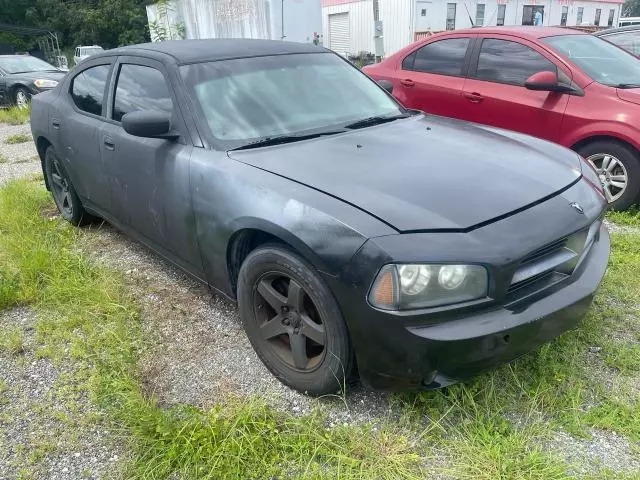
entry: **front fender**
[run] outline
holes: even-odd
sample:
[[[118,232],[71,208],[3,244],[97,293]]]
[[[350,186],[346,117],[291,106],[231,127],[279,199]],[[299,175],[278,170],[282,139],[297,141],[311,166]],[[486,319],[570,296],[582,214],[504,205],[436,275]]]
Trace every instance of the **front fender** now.
[[[601,121],[592,123],[571,131],[562,137],[560,143],[565,146],[572,147],[592,137],[605,136],[619,139],[631,145],[640,151],[640,130],[629,124],[620,122],[606,121]]]

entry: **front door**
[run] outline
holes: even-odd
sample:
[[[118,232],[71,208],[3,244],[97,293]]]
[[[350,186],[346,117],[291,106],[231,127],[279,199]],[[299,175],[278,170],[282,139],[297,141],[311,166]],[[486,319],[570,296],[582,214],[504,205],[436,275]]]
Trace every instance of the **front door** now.
[[[115,69],[107,113],[108,119],[100,133],[100,146],[103,156],[111,171],[111,191],[115,217],[147,244],[197,276],[201,276],[201,263],[192,211],[189,181],[189,164],[193,148],[164,68],[161,63],[134,57],[121,57]],[[121,124],[122,117],[128,113],[140,110],[153,110],[169,114],[172,119],[172,129],[181,135],[177,140],[136,137],[125,132]]]
[[[0,105],[7,105],[10,103],[10,99],[8,98],[6,86],[7,84],[5,75],[0,70]]]
[[[569,71],[558,66],[531,45],[514,41],[512,37],[504,38],[483,38],[478,55],[471,63],[469,75],[464,87],[464,95],[467,105],[460,118],[480,123],[517,131],[553,141],[559,141],[564,113],[569,99],[568,95],[555,92],[533,91],[525,88],[525,81],[533,74],[542,71],[553,71],[565,80],[570,82]]]

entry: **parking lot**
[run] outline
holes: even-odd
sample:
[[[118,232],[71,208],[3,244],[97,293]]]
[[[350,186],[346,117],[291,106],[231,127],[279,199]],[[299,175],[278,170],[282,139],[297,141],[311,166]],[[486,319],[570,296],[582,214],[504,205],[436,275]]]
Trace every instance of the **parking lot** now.
[[[374,393],[356,384],[343,395],[312,399],[281,385],[261,364],[244,334],[235,306],[205,289],[146,249],[106,224],[95,224],[76,232],[59,218],[44,189],[33,143],[6,144],[9,138],[30,133],[27,125],[0,125],[0,185],[0,258],[7,267],[0,281],[0,478],[159,478],[171,474],[181,478],[203,478],[215,471],[218,478],[638,478],[640,449],[640,220],[637,211],[610,214],[608,224],[614,242],[608,273],[594,305],[578,329],[506,366],[468,382],[439,391],[396,394]]]

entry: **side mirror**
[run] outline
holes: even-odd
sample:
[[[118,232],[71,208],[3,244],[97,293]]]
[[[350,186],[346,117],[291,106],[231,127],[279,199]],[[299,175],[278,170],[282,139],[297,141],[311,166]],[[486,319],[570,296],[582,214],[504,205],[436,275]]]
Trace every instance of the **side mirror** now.
[[[541,71],[530,76],[525,83],[525,88],[536,91],[546,91],[564,93],[572,92],[573,88],[569,85],[559,82],[557,74],[555,72],[547,71]]]
[[[379,80],[377,83],[385,90],[390,94],[392,94],[393,90],[393,83],[388,80]]]
[[[140,137],[151,138],[162,138],[173,139],[179,136],[171,132],[171,116],[165,113],[156,111],[134,111],[124,115],[121,120],[123,129],[131,135]]]

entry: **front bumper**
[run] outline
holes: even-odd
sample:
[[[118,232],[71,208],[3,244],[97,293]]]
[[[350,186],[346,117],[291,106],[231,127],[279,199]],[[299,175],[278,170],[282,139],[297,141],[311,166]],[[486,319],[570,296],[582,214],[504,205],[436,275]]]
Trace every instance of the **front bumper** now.
[[[397,316],[377,312],[366,319],[370,327],[365,331],[361,331],[362,322],[350,325],[356,349],[360,376],[364,384],[372,388],[384,390],[439,388],[468,378],[512,360],[538,347],[574,327],[588,309],[607,268],[610,246],[609,234],[605,227],[601,227],[597,238],[588,254],[569,278],[532,299],[509,305],[471,306],[461,312],[451,311],[414,317],[407,321],[399,322]]]

